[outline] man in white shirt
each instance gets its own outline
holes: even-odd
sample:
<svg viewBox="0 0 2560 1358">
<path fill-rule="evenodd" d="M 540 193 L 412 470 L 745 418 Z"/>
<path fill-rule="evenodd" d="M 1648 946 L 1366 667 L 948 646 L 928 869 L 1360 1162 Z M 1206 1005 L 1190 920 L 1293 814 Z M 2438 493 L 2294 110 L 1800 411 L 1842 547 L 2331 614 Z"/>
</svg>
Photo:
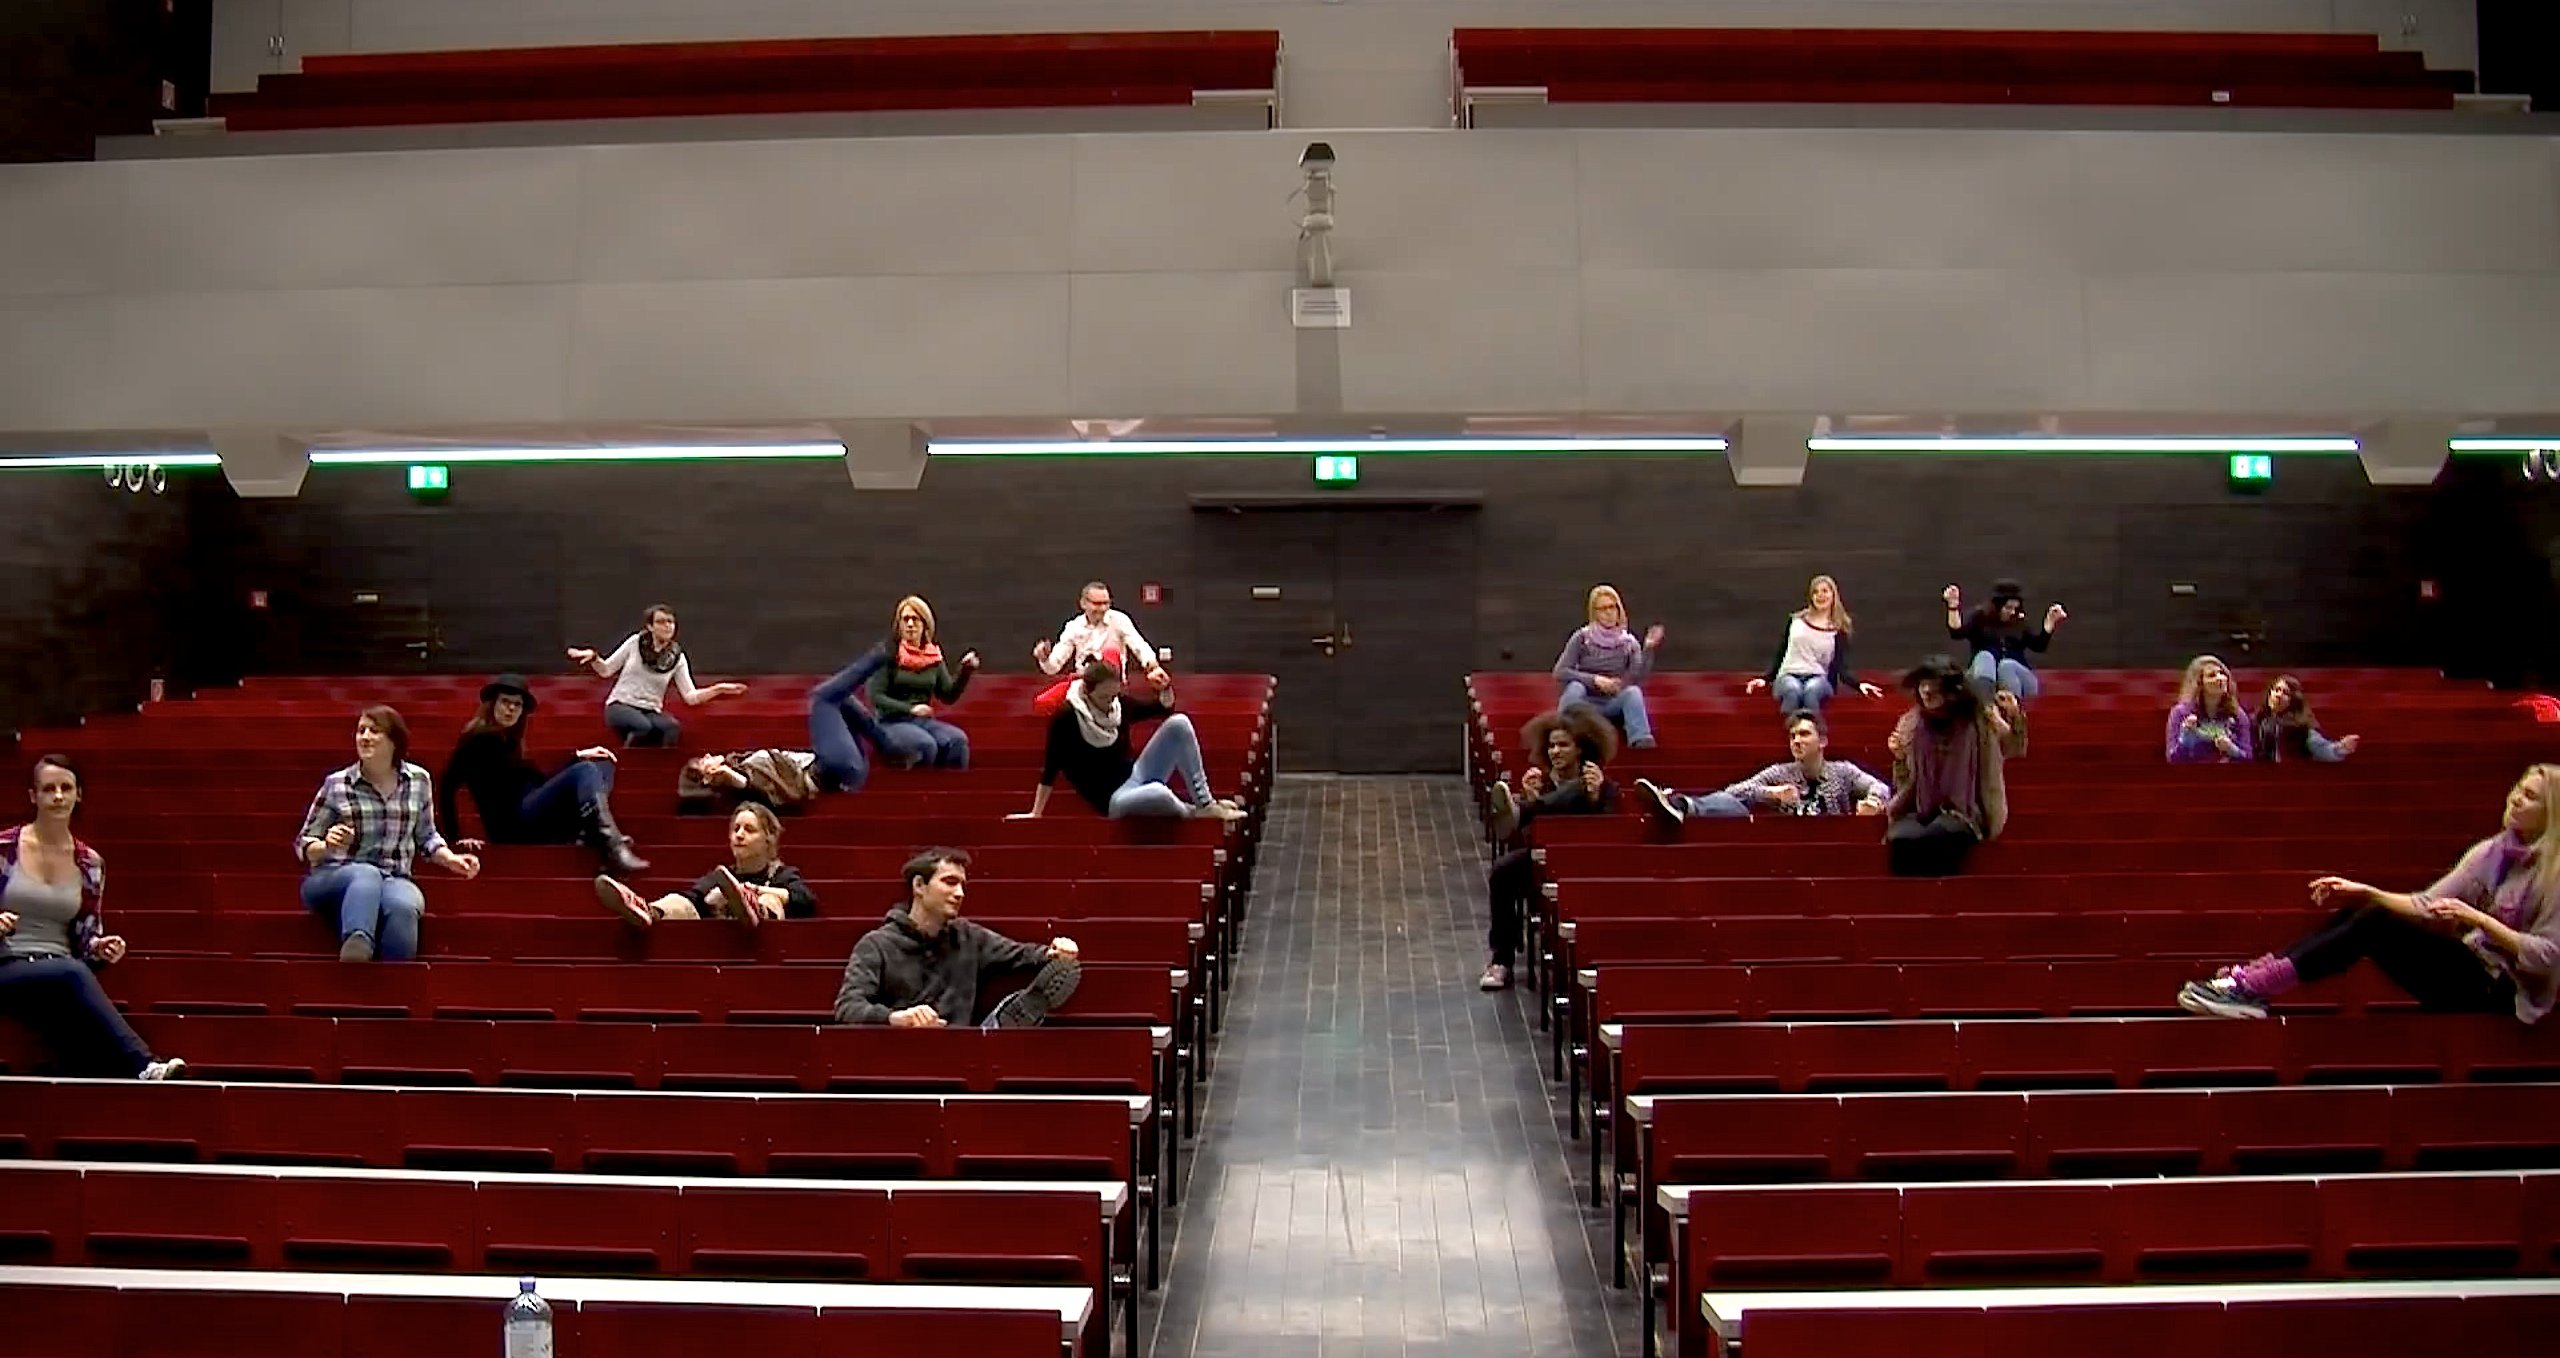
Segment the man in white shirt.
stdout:
<svg viewBox="0 0 2560 1358">
<path fill-rule="evenodd" d="M 1044 674 L 1052 675 L 1076 671 L 1095 658 L 1109 658 L 1120 665 L 1125 675 L 1128 660 L 1134 657 L 1151 683 L 1160 688 L 1169 681 L 1156 652 L 1127 615 L 1113 608 L 1111 592 L 1106 584 L 1093 580 L 1081 591 L 1079 614 L 1067 622 L 1054 642 L 1045 639 L 1035 644 L 1032 655 Z"/>
</svg>

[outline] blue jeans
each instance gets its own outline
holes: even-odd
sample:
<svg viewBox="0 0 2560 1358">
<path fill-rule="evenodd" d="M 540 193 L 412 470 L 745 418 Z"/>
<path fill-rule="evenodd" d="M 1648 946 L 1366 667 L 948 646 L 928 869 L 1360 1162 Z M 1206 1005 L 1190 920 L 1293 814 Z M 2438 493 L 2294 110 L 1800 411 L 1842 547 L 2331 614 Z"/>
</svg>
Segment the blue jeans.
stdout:
<svg viewBox="0 0 2560 1358">
<path fill-rule="evenodd" d="M 1818 716 L 1833 695 L 1832 686 L 1826 676 L 1795 676 L 1782 674 L 1772 682 L 1771 688 L 1783 717 L 1790 719 L 1799 714 L 1810 713 Z"/>
<path fill-rule="evenodd" d="M 2034 699 L 2040 692 L 2040 684 L 2033 670 L 2021 661 L 1997 658 L 1992 652 L 1976 652 L 1968 668 L 1973 687 L 1983 701 L 1989 702 L 1997 691 L 2007 691 L 2017 696 L 2022 702 Z"/>
<path fill-rule="evenodd" d="M 915 718 L 911 716 L 888 716 L 880 719 L 878 745 L 883 755 L 907 766 L 928 766 L 937 768 L 964 769 L 968 767 L 970 749 L 967 735 L 961 728 L 937 718 Z"/>
<path fill-rule="evenodd" d="M 1616 694 L 1604 696 L 1595 695 L 1579 681 L 1566 684 L 1558 706 L 1559 712 L 1576 705 L 1589 705 L 1623 728 L 1630 744 L 1640 747 L 1653 745 L 1654 738 L 1641 687 L 1632 683 L 1622 686 Z"/>
<path fill-rule="evenodd" d="M 1744 818 L 1750 815 L 1749 808 L 1738 798 L 1728 792 L 1719 791 L 1711 793 L 1688 795 L 1672 793 L 1669 798 L 1682 808 L 1687 816 L 1699 818 Z"/>
<path fill-rule="evenodd" d="M 153 1060 L 149 1050 L 108 998 L 88 964 L 68 957 L 34 957 L 0 962 L 0 1015 L 17 1020 L 36 1034 L 52 1054 L 61 1075 L 130 1078 Z"/>
<path fill-rule="evenodd" d="M 1136 759 L 1130 778 L 1112 795 L 1106 813 L 1111 818 L 1183 816 L 1213 800 L 1195 730 L 1187 714 L 1178 713 L 1165 717 Z M 1165 781 L 1178 776 L 1183 780 L 1179 790 Z"/>
<path fill-rule="evenodd" d="M 300 893 L 304 906 L 316 912 L 335 911 L 341 940 L 361 932 L 375 941 L 378 960 L 403 961 L 415 959 L 424 904 L 422 890 L 410 878 L 391 875 L 369 863 L 335 862 L 313 869 L 302 882 Z"/>
<path fill-rule="evenodd" d="M 518 808 L 519 838 L 528 843 L 563 843 L 576 841 L 604 805 L 612 788 L 614 766 L 598 760 L 577 760 L 523 796 Z"/>
<path fill-rule="evenodd" d="M 869 768 L 861 743 L 867 739 L 876 751 L 888 747 L 881 723 L 855 698 L 875 673 L 890 662 L 886 647 L 876 646 L 809 692 L 808 723 L 812 750 L 823 782 L 840 791 L 857 791 L 867 781 Z"/>
<path fill-rule="evenodd" d="M 621 736 L 627 748 L 672 747 L 678 743 L 681 727 L 677 720 L 662 710 L 649 711 L 623 703 L 609 703 L 604 711 L 608 727 Z"/>
</svg>

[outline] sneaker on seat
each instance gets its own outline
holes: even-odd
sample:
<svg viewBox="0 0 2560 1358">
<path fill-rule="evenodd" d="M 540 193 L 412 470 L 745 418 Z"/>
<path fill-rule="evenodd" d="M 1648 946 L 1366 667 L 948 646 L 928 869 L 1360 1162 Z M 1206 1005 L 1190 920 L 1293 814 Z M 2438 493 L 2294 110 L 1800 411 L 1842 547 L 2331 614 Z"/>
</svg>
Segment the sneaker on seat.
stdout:
<svg viewBox="0 0 2560 1358">
<path fill-rule="evenodd" d="M 341 962 L 369 963 L 375 960 L 376 954 L 375 943 L 371 936 L 360 931 L 347 936 L 343 942 L 339 956 Z"/>
<path fill-rule="evenodd" d="M 2228 975 L 2205 981 L 2190 982 L 2183 986 L 2176 998 L 2178 1005 L 2189 1012 L 2227 1018 L 2246 1019 L 2262 1019 L 2268 1017 L 2268 1008 L 2262 1001 L 2242 990 Z"/>
<path fill-rule="evenodd" d="M 656 921 L 656 914 L 637 893 L 609 875 L 598 875 L 593 882 L 594 892 L 599 903 L 635 928 L 646 929 Z"/>
<path fill-rule="evenodd" d="M 727 905 L 732 916 L 752 928 L 760 926 L 764 918 L 760 905 L 730 868 L 725 865 L 718 865 L 713 869 L 720 881 L 720 895 Z"/>
<path fill-rule="evenodd" d="M 135 1078 L 146 1081 L 165 1081 L 183 1078 L 187 1063 L 181 1058 L 167 1058 L 149 1062 L 137 1073 Z"/>
<path fill-rule="evenodd" d="M 1053 1009 L 1072 995 L 1080 979 L 1080 963 L 1062 958 L 1052 958 L 1023 989 L 999 1002 L 980 1026 L 987 1029 L 1029 1027 L 1041 1025 Z"/>
<path fill-rule="evenodd" d="M 1674 800 L 1666 789 L 1646 778 L 1638 778 L 1634 782 L 1641 808 L 1648 816 L 1666 824 L 1676 826 L 1685 822 L 1686 809 Z"/>
</svg>

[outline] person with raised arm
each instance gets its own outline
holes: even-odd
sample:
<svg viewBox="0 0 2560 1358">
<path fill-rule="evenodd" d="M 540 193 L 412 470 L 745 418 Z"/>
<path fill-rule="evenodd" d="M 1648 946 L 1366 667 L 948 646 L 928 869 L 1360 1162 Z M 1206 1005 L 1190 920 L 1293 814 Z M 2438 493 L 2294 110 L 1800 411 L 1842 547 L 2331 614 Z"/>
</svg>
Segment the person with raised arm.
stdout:
<svg viewBox="0 0 2560 1358">
<path fill-rule="evenodd" d="M 479 857 L 454 851 L 436 827 L 432 779 L 426 769 L 408 762 L 409 730 L 399 712 L 377 704 L 360 712 L 355 734 L 356 762 L 326 775 L 313 798 L 296 841 L 296 854 L 308 869 L 299 893 L 306 909 L 334 917 L 341 940 L 341 961 L 411 961 L 417 954 L 424 897 L 411 872 L 419 856 L 468 881 L 480 873 Z"/>
<path fill-rule="evenodd" d="M 2001 689 L 1987 703 L 1951 657 L 1931 655 L 1904 676 L 1904 686 L 1914 700 L 1887 741 L 1895 760 L 1886 839 L 1889 871 L 1900 876 L 1944 876 L 1959 873 L 1974 847 L 2001 835 L 2008 817 L 2004 762 L 2027 752 L 2027 722 L 2017 694 Z"/>
<path fill-rule="evenodd" d="M 1105 659 L 1088 662 L 1047 729 L 1043 766 L 1030 809 L 1007 818 L 1033 819 L 1046 813 L 1053 784 L 1061 778 L 1088 804 L 1108 818 L 1193 816 L 1232 821 L 1247 815 L 1237 800 L 1216 798 L 1208 780 L 1196 731 L 1187 715 L 1173 710 L 1177 698 L 1169 685 L 1160 687 L 1154 701 L 1125 698 L 1117 668 Z M 1137 722 L 1162 718 L 1141 752 L 1132 756 L 1130 731 Z"/>
<path fill-rule="evenodd" d="M 1612 585 L 1595 585 L 1586 596 L 1586 624 L 1570 635 L 1553 668 L 1553 675 L 1562 686 L 1558 711 L 1586 704 L 1623 729 L 1630 748 L 1653 749 L 1655 738 L 1641 685 L 1650 675 L 1654 657 L 1665 636 L 1664 627 L 1653 625 L 1640 638 L 1632 632 L 1621 596 Z"/>
<path fill-rule="evenodd" d="M 1820 714 L 1833 695 L 1853 690 L 1870 699 L 1883 697 L 1882 688 L 1858 681 L 1847 661 L 1853 623 L 1833 577 L 1817 574 L 1809 584 L 1807 606 L 1791 614 L 1767 672 L 1746 684 L 1746 694 L 1772 690 L 1783 719 L 1790 721 L 1800 713 Z"/>
<path fill-rule="evenodd" d="M 1786 722 L 1790 757 L 1719 791 L 1701 794 L 1684 794 L 1639 777 L 1635 783 L 1639 806 L 1655 821 L 1675 826 L 1691 818 L 1743 818 L 1760 813 L 1783 815 L 1881 815 L 1890 796 L 1889 786 L 1849 761 L 1826 758 L 1827 732 L 1817 715 L 1801 711 Z"/>
<path fill-rule="evenodd" d="M 2361 746 L 2361 736 L 2352 734 L 2332 740 L 2324 735 L 2314 714 L 2302 680 L 2293 674 L 2282 674 L 2273 681 L 2255 720 L 2252 747 L 2253 758 L 2263 762 L 2279 762 L 2287 759 L 2324 763 L 2338 763 L 2353 755 Z"/>
<path fill-rule="evenodd" d="M 598 875 L 593 883 L 598 902 L 636 928 L 647 928 L 662 920 L 732 919 L 753 928 L 768 920 L 811 918 L 817 914 L 817 896 L 796 868 L 780 861 L 779 842 L 783 832 L 780 820 L 769 806 L 751 802 L 738 806 L 730 816 L 727 833 L 731 863 L 713 866 L 687 890 L 648 900 L 612 875 Z"/>
<path fill-rule="evenodd" d="M 682 726 L 665 709 L 670 690 L 691 707 L 747 693 L 747 685 L 733 681 L 696 686 L 684 648 L 676 641 L 677 618 L 669 605 L 654 604 L 644 611 L 642 628 L 603 657 L 591 648 L 570 647 L 566 654 L 571 663 L 614 681 L 604 709 L 608 726 L 623 737 L 626 747 L 664 747 L 676 745 Z"/>
<path fill-rule="evenodd" d="M 1604 770 L 1618 750 L 1618 732 L 1588 704 L 1533 717 L 1521 731 L 1528 765 L 1520 776 L 1518 793 L 1498 779 L 1489 790 L 1490 830 L 1498 851 L 1487 873 L 1489 962 L 1479 980 L 1479 989 L 1496 992 L 1510 986 L 1526 907 L 1537 890 L 1537 875 L 1526 829 L 1542 816 L 1602 814 L 1615 810 L 1619 789 Z"/>
<path fill-rule="evenodd" d="M 2049 605 L 2040 625 L 2028 622 L 2022 587 L 2016 580 L 2002 579 L 1993 583 L 1990 601 L 1968 615 L 1963 608 L 1960 588 L 1951 584 L 1942 592 L 1949 638 L 1966 642 L 1972 651 L 1967 671 L 1982 704 L 1991 704 L 1995 693 L 2007 692 L 2029 702 L 2040 694 L 2040 681 L 2027 658 L 2030 653 L 2040 654 L 2049 649 L 2053 635 L 2070 616 L 2059 602 Z"/>
<path fill-rule="evenodd" d="M 2335 910 L 2325 923 L 2284 948 L 2184 985 L 2176 1001 L 2190 1012 L 2233 1018 L 2265 1018 L 2269 1002 L 2301 986 L 2333 978 L 2367 959 L 2427 1012 L 2510 1013 L 2521 1023 L 2536 1024 L 2560 1001 L 2560 817 L 2551 813 L 2560 794 L 2560 764 L 2529 767 L 2505 795 L 2500 832 L 2476 844 L 2438 881 L 2415 893 L 2392 892 L 2346 878 L 2326 875 L 2309 884 L 2312 903 Z"/>
<path fill-rule="evenodd" d="M 2253 759 L 2254 724 L 2238 697 L 2236 684 L 2226 665 L 2212 655 L 2200 655 L 2191 660 L 2183 674 L 2177 700 L 2168 714 L 2165 741 L 2165 757 L 2168 763 L 2247 763 Z"/>
<path fill-rule="evenodd" d="M 995 1004 L 978 1026 L 987 1029 L 1037 1026 L 1072 995 L 1080 979 L 1080 951 L 1073 939 L 1057 936 L 1044 945 L 1015 941 L 962 918 L 970 858 L 963 850 L 936 848 L 917 853 L 902 869 L 909 900 L 888 912 L 882 924 L 859 939 L 845 969 L 833 1012 L 838 1024 L 940 1029 L 976 1020 L 980 987 L 989 976 L 1031 973 L 1025 987 Z"/>
<path fill-rule="evenodd" d="M 579 749 L 561 768 L 547 774 L 524 751 L 537 701 L 521 674 L 499 675 L 481 688 L 479 706 L 449 757 L 436 790 L 439 822 L 458 836 L 462 829 L 459 799 L 467 791 L 479 816 L 486 839 L 458 838 L 455 846 L 466 852 L 480 853 L 488 843 L 525 845 L 582 843 L 594 851 L 608 871 L 629 874 L 645 871 L 649 864 L 637 857 L 615 819 L 610 800 L 617 759 L 611 750 L 599 745 Z"/>
<path fill-rule="evenodd" d="M 96 972 L 121 960 L 129 952 L 126 938 L 106 932 L 103 922 L 103 857 L 73 834 L 71 824 L 83 796 L 79 775 L 66 757 L 47 754 L 34 763 L 31 779 L 32 820 L 0 832 L 0 1016 L 18 1021 L 38 1038 L 63 1076 L 165 1080 L 181 1077 L 187 1064 L 180 1058 L 157 1058 L 100 987 Z"/>
<path fill-rule="evenodd" d="M 971 754 L 967 735 L 960 727 L 937 715 L 937 704 L 947 707 L 960 701 L 980 663 L 976 651 L 967 651 L 948 664 L 935 638 L 936 626 L 932 609 L 921 597 L 912 595 L 898 601 L 894 615 L 895 663 L 880 667 L 870 678 L 867 693 L 885 745 L 880 753 L 907 766 L 966 769 Z"/>
</svg>

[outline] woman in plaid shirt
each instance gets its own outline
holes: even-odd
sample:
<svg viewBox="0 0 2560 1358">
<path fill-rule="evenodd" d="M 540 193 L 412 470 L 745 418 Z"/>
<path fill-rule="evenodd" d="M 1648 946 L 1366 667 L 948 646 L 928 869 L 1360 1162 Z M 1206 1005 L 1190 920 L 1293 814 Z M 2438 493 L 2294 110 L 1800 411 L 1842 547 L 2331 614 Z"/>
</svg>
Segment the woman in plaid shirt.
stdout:
<svg viewBox="0 0 2560 1358">
<path fill-rule="evenodd" d="M 408 960 L 415 958 L 424 899 L 411 871 L 419 855 L 468 880 L 480 871 L 477 855 L 455 853 L 435 827 L 433 785 L 426 769 L 406 761 L 410 735 L 403 717 L 389 706 L 364 708 L 355 731 L 357 762 L 326 776 L 314 798 L 297 841 L 297 852 L 310 870 L 301 887 L 301 899 L 309 910 L 335 912 L 342 941 L 341 961 Z"/>
</svg>

